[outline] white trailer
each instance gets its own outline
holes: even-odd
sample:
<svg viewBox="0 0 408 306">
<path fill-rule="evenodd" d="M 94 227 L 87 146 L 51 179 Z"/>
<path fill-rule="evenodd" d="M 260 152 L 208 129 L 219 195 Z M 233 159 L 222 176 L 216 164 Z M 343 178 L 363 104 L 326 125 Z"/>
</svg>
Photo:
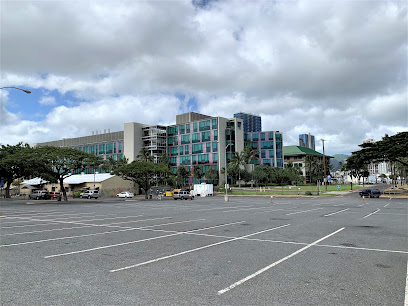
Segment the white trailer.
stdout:
<svg viewBox="0 0 408 306">
<path fill-rule="evenodd" d="M 201 197 L 209 196 L 213 196 L 213 184 L 202 183 L 200 184 L 194 184 L 194 193 L 198 196 L 203 196 Z"/>
</svg>

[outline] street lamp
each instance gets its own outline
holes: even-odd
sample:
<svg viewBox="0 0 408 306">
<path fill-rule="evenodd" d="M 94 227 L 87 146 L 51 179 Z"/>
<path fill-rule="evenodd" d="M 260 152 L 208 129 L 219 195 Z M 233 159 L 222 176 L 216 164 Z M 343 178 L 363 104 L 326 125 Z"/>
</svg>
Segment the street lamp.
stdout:
<svg viewBox="0 0 408 306">
<path fill-rule="evenodd" d="M 327 184 L 326 169 L 325 157 L 324 142 L 326 140 L 322 139 L 321 139 L 323 147 L 323 158 L 324 174 L 324 178 L 325 190 L 327 193 Z"/>
<path fill-rule="evenodd" d="M 225 148 L 225 159 L 226 157 L 225 164 L 225 193 L 226 191 L 225 196 L 225 201 L 228 201 L 227 183 L 227 149 L 231 144 L 232 143 L 228 144 Z"/>
<path fill-rule="evenodd" d="M 32 93 L 31 92 L 31 91 L 23 89 L 16 87 L 12 87 L 6 86 L 8 87 L 1 87 L 0 89 L 8 88 L 12 88 L 20 90 L 28 94 Z"/>
</svg>

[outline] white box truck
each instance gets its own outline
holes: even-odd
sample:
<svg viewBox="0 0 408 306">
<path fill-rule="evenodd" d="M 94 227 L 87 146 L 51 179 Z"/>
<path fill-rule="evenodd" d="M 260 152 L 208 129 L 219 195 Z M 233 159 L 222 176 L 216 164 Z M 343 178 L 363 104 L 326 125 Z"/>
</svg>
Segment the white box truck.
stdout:
<svg viewBox="0 0 408 306">
<path fill-rule="evenodd" d="M 194 193 L 198 196 L 203 196 L 201 197 L 209 196 L 213 196 L 213 184 L 202 183 L 200 184 L 194 184 Z"/>
</svg>

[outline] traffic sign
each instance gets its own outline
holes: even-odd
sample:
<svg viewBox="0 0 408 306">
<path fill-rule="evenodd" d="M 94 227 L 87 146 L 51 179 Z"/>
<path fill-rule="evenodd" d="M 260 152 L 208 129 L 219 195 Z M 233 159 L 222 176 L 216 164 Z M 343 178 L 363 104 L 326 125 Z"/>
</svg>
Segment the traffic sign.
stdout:
<svg viewBox="0 0 408 306">
<path fill-rule="evenodd" d="M 337 185 L 337 190 L 340 190 L 341 189 L 341 185 Z"/>
</svg>

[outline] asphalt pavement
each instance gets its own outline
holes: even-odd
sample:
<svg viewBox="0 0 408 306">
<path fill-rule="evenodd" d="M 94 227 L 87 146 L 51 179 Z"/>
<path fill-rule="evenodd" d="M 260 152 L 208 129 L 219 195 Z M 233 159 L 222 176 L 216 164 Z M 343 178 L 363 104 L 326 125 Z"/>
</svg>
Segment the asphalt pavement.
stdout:
<svg viewBox="0 0 408 306">
<path fill-rule="evenodd" d="M 26 205 L 26 201 L 0 201 L 1 305 L 403 305 L 407 300 L 406 286 L 408 250 L 407 224 L 408 200 L 395 198 L 363 199 L 355 196 L 335 197 L 231 197 L 228 203 L 221 197 L 197 198 L 191 201 L 123 199 L 92 200 L 67 203 L 54 203 Z"/>
</svg>

